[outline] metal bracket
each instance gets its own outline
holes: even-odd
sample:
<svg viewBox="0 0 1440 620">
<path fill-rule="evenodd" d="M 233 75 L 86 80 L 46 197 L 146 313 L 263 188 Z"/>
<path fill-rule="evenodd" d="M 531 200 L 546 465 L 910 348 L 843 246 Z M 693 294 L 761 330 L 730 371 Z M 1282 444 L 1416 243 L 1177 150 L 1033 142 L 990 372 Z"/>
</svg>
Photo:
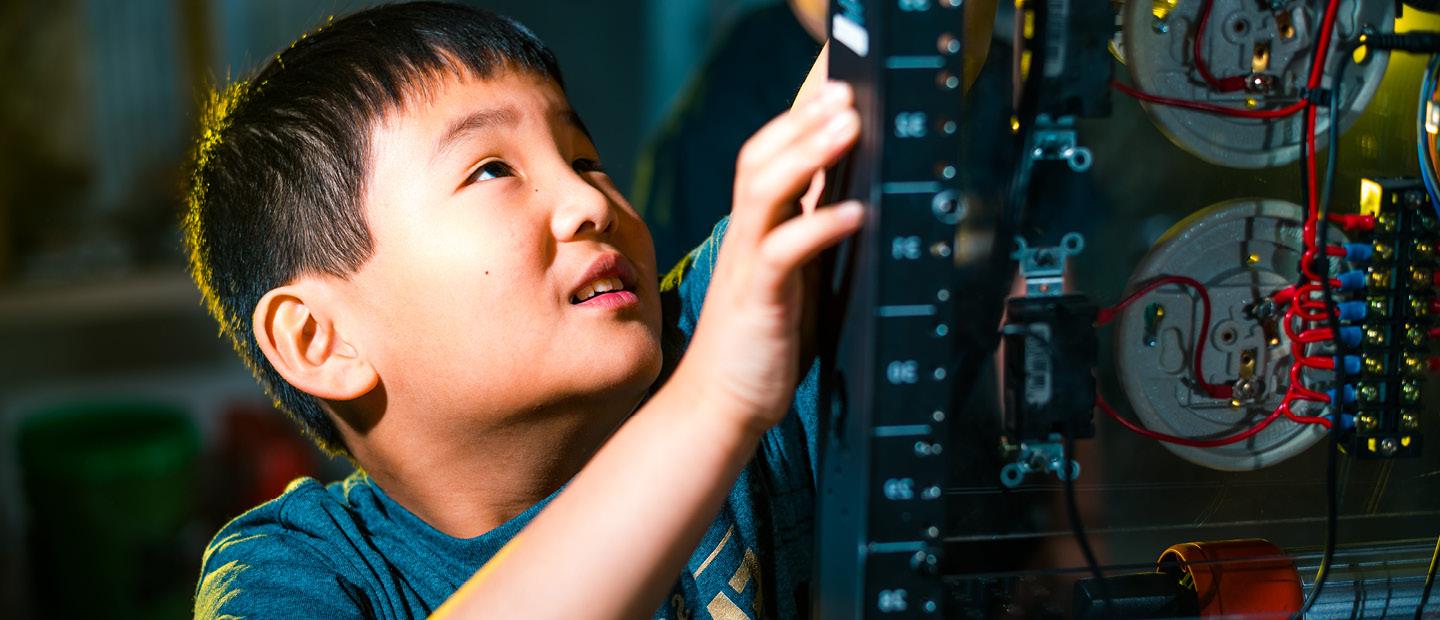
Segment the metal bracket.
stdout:
<svg viewBox="0 0 1440 620">
<path fill-rule="evenodd" d="M 1082 252 L 1084 248 L 1084 238 L 1078 233 L 1072 232 L 1066 234 L 1061 241 L 1061 245 L 1053 247 L 1030 247 L 1020 235 L 1015 238 L 1016 248 L 1010 256 L 1020 263 L 1020 276 L 1024 278 L 1027 296 L 1057 296 L 1063 293 L 1063 280 L 1067 259 Z"/>
<path fill-rule="evenodd" d="M 1052 119 L 1049 115 L 1041 114 L 1036 117 L 1032 142 L 1033 146 L 1029 155 L 1034 160 L 1064 160 L 1073 172 L 1084 172 L 1089 170 L 1093 164 L 1093 154 L 1087 147 L 1079 146 L 1076 134 L 1074 117 L 1068 116 Z"/>
<path fill-rule="evenodd" d="M 1082 470 L 1077 460 L 1066 458 L 1063 437 L 1057 433 L 1051 433 L 1045 442 L 1020 444 L 1019 453 L 1015 461 L 1002 467 L 1000 474 L 1001 481 L 1007 488 L 1015 488 L 1022 484 L 1026 476 L 1032 473 L 1054 473 L 1059 480 L 1076 480 Z"/>
</svg>

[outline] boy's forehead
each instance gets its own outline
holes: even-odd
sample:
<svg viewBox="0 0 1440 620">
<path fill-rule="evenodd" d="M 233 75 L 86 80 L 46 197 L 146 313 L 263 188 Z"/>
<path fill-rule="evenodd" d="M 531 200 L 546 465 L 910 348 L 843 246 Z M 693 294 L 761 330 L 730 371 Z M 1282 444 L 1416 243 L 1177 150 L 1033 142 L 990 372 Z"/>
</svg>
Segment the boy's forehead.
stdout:
<svg viewBox="0 0 1440 620">
<path fill-rule="evenodd" d="M 459 132 L 496 126 L 517 125 L 527 118 L 537 117 L 583 127 L 559 85 L 549 78 L 524 71 L 505 69 L 485 78 L 467 73 L 445 72 L 423 78 L 424 82 L 418 85 L 413 96 L 378 119 L 376 130 L 402 130 L 417 131 L 436 141 L 441 141 Z"/>
</svg>

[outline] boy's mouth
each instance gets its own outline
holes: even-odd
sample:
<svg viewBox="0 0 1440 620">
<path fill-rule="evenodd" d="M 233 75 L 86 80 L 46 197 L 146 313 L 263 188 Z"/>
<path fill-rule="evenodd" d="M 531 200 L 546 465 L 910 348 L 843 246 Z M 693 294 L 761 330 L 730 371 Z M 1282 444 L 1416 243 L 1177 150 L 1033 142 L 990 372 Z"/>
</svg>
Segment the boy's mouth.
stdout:
<svg viewBox="0 0 1440 620">
<path fill-rule="evenodd" d="M 605 277 L 594 281 L 584 286 L 575 294 L 571 296 L 571 304 L 580 304 L 602 295 L 626 291 L 624 284 L 619 278 L 613 277 Z"/>
<path fill-rule="evenodd" d="M 613 252 L 600 255 L 584 273 L 580 280 L 581 284 L 569 295 L 569 302 L 573 305 L 588 305 L 597 304 L 609 306 L 625 305 L 638 299 L 634 293 L 636 277 L 634 269 L 622 255 Z"/>
</svg>

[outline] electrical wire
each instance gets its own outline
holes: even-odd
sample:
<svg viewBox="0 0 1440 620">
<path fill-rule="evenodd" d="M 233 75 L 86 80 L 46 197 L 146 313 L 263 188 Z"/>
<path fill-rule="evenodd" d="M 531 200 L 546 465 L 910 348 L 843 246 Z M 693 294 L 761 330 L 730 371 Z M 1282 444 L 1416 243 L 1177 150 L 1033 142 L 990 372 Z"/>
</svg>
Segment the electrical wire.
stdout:
<svg viewBox="0 0 1440 620">
<path fill-rule="evenodd" d="M 1338 456 L 1344 404 L 1345 368 L 1343 363 L 1334 363 L 1333 368 L 1336 399 L 1330 405 L 1333 424 L 1329 427 L 1327 447 L 1326 487 L 1327 501 L 1325 545 L 1315 579 L 1296 618 L 1302 618 L 1315 604 L 1331 572 L 1338 532 Z M 1342 93 L 1344 72 L 1351 62 L 1352 45 L 1342 45 L 1342 61 L 1338 64 L 1328 103 L 1329 127 L 1325 184 L 1320 196 L 1317 223 L 1315 233 L 1315 247 L 1327 249 L 1331 202 L 1338 163 L 1339 131 L 1338 103 Z M 1315 106 L 1307 110 L 1305 127 L 1306 149 L 1301 153 L 1305 161 L 1301 168 L 1308 170 L 1308 189 L 1313 188 L 1314 176 L 1316 117 Z M 1338 314 L 1328 309 L 1336 308 L 1332 283 L 1328 269 L 1321 279 L 1321 289 L 1330 331 L 1337 335 L 1341 332 Z M 1345 353 L 1344 338 L 1335 338 L 1331 340 L 1336 360 L 1343 360 Z M 1316 199 L 1312 190 L 1309 198 Z M 1324 259 L 1329 264 L 1328 254 Z"/>
<path fill-rule="evenodd" d="M 1264 120 L 1281 118 L 1290 116 L 1302 110 L 1305 105 L 1305 101 L 1298 101 L 1277 109 L 1265 110 L 1251 110 L 1236 108 L 1203 102 L 1169 97 L 1147 93 L 1127 84 L 1112 80 L 1111 87 L 1135 99 L 1150 103 L 1232 117 Z"/>
<path fill-rule="evenodd" d="M 1430 108 L 1440 102 L 1436 97 L 1437 76 L 1440 76 L 1440 55 L 1432 55 L 1425 67 L 1418 96 L 1416 120 L 1416 133 L 1417 155 L 1422 182 L 1439 217 L 1440 215 L 1440 192 L 1437 188 L 1435 154 L 1437 146 L 1435 133 L 1427 129 L 1427 118 Z M 1421 620 L 1429 600 L 1440 560 L 1440 537 L 1438 537 L 1426 572 L 1420 596 L 1413 616 L 1415 620 Z M 1436 330 L 1432 329 L 1429 335 L 1433 338 L 1437 336 Z"/>
<path fill-rule="evenodd" d="M 1421 620 L 1432 590 L 1437 571 L 1437 563 L 1440 563 L 1440 537 L 1437 537 L 1436 545 L 1434 549 L 1425 577 L 1419 601 L 1417 605 L 1414 617 L 1415 620 Z"/>
<path fill-rule="evenodd" d="M 1437 79 L 1437 74 L 1440 74 L 1440 56 L 1432 56 L 1426 65 L 1419 93 L 1419 100 L 1417 105 L 1416 136 L 1418 162 L 1423 183 L 1439 216 L 1440 214 L 1440 185 L 1436 179 L 1436 168 L 1433 155 L 1436 149 L 1436 135 L 1428 130 L 1426 119 L 1429 107 L 1436 103 L 1435 95 Z"/>
<path fill-rule="evenodd" d="M 1312 100 L 1323 84 L 1325 64 L 1340 0 L 1331 0 L 1326 6 L 1306 87 L 1305 99 L 1274 110 L 1243 110 L 1149 94 L 1113 81 L 1113 88 L 1143 101 L 1239 118 L 1274 119 L 1301 112 L 1304 141 L 1301 148 L 1302 201 L 1305 211 L 1301 281 L 1291 289 L 1282 323 L 1290 340 L 1293 360 L 1290 385 L 1280 405 L 1260 423 L 1232 436 L 1207 441 L 1153 432 L 1120 417 L 1097 391 L 1096 406 L 1131 431 L 1156 440 L 1195 447 L 1214 447 L 1232 444 L 1255 435 L 1281 416 L 1299 423 L 1314 423 L 1328 427 L 1326 482 L 1327 505 L 1325 545 L 1314 582 L 1295 618 L 1302 618 L 1319 598 L 1331 571 L 1338 534 L 1338 454 L 1345 402 L 1345 346 L 1333 290 L 1339 284 L 1328 271 L 1330 256 L 1339 255 L 1328 243 L 1331 203 L 1338 159 L 1339 103 L 1344 72 L 1355 46 L 1341 45 L 1342 56 L 1328 97 L 1329 140 L 1324 188 L 1317 196 L 1315 163 L 1318 105 Z M 1439 215 L 1440 195 L 1431 154 L 1435 151 L 1434 135 L 1425 131 L 1425 107 L 1434 100 L 1436 77 L 1440 72 L 1440 57 L 1432 57 L 1421 90 L 1421 108 L 1417 117 L 1417 140 L 1422 176 Z M 1234 90 L 1235 82 L 1218 80 L 1209 71 L 1200 49 L 1212 2 L 1205 0 L 1199 17 L 1192 49 L 1196 67 L 1207 84 L 1218 91 Z M 1335 399 L 1306 387 L 1301 372 L 1306 367 L 1332 369 Z M 1295 414 L 1291 404 L 1302 400 L 1329 403 L 1330 418 Z M 1152 283 L 1102 314 L 1097 324 L 1109 322 L 1122 309 L 1162 283 Z M 1305 347 L 1328 340 L 1332 344 L 1333 358 L 1327 362 L 1306 355 Z M 1419 619 L 1429 593 L 1440 553 L 1439 538 L 1416 615 Z M 1209 315 L 1208 297 L 1199 286 L 1207 310 L 1196 354 L 1196 377 L 1201 386 L 1200 356 Z M 1297 335 L 1294 324 L 1296 320 L 1308 323 L 1327 322 L 1328 329 L 1310 327 Z M 1316 258 L 1326 261 L 1326 274 L 1315 274 Z M 1322 299 L 1313 299 L 1317 287 Z"/>
<path fill-rule="evenodd" d="M 1198 448 L 1211 448 L 1234 444 L 1252 437 L 1262 431 L 1282 415 L 1286 407 L 1285 403 L 1278 407 L 1259 422 L 1247 429 L 1233 435 L 1214 439 L 1197 439 L 1166 434 L 1148 429 L 1119 415 L 1097 390 L 1096 406 L 1114 420 L 1132 432 L 1151 439 L 1172 444 Z"/>
<path fill-rule="evenodd" d="M 1192 56 L 1195 67 L 1205 82 L 1213 89 L 1219 92 L 1232 92 L 1245 89 L 1245 78 L 1238 76 L 1223 78 L 1216 78 L 1210 71 L 1202 51 L 1203 36 L 1209 20 L 1214 0 L 1204 0 L 1196 23 L 1194 35 L 1192 39 Z"/>
<path fill-rule="evenodd" d="M 1310 104 L 1308 100 L 1302 99 L 1276 109 L 1266 110 L 1249 110 L 1146 93 L 1134 87 L 1112 80 L 1111 86 L 1122 93 L 1145 102 L 1238 118 L 1261 119 L 1274 119 L 1286 117 L 1305 110 Z M 1328 5 L 1320 26 L 1319 35 L 1306 86 L 1307 92 L 1313 92 L 1321 86 L 1331 36 L 1338 11 L 1339 0 L 1332 0 Z M 1197 61 L 1197 69 L 1204 67 L 1202 77 L 1208 74 L 1208 69 L 1200 55 L 1199 33 L 1203 33 L 1203 29 L 1198 29 L 1192 51 Z M 1204 17 L 1208 18 L 1209 2 L 1202 6 L 1202 11 L 1207 13 Z"/>
<path fill-rule="evenodd" d="M 1102 309 L 1097 314 L 1095 325 L 1102 326 L 1112 322 L 1124 309 L 1159 287 L 1169 284 L 1177 284 L 1191 288 L 1199 295 L 1202 303 L 1202 318 L 1196 342 L 1193 369 L 1196 386 L 1210 398 L 1229 399 L 1233 397 L 1233 388 L 1228 385 L 1213 384 L 1204 379 L 1202 371 L 1204 344 L 1207 340 L 1212 311 L 1208 290 L 1202 283 L 1190 277 L 1178 275 L 1161 275 L 1149 281 L 1114 306 Z"/>
<path fill-rule="evenodd" d="M 1094 578 L 1098 590 L 1107 612 L 1113 612 L 1113 602 L 1104 576 L 1084 528 L 1075 493 L 1073 476 L 1066 472 L 1061 478 L 1063 483 L 1066 503 L 1066 508 L 1073 535 L 1089 570 Z M 1065 446 L 1064 457 L 1067 461 L 1072 460 L 1078 461 L 1075 450 L 1075 434 L 1073 430 L 1065 433 Z"/>
<path fill-rule="evenodd" d="M 1277 294 L 1277 302 L 1287 305 L 1282 323 L 1292 347 L 1291 383 L 1280 405 L 1256 425 L 1230 436 L 1212 439 L 1181 437 L 1149 430 L 1122 417 L 1097 393 L 1096 406 L 1132 432 L 1160 441 L 1201 448 L 1229 445 L 1256 435 L 1282 416 L 1296 423 L 1323 425 L 1335 436 L 1342 426 L 1323 416 L 1298 414 L 1293 407 L 1301 401 L 1330 403 L 1330 396 L 1305 386 L 1301 371 L 1306 367 L 1333 369 L 1343 378 L 1343 363 L 1308 356 L 1304 347 L 1329 340 L 1341 346 L 1332 288 L 1339 283 L 1328 274 L 1316 274 L 1312 264 L 1317 256 L 1343 255 L 1343 248 L 1331 248 L 1325 240 L 1328 226 L 1320 227 L 1317 222 L 1331 220 L 1328 213 L 1335 173 L 1335 146 L 1331 147 L 1323 193 L 1317 195 L 1315 170 L 1317 105 L 1312 99 L 1323 85 L 1325 65 L 1340 1 L 1327 2 L 1306 84 L 1306 98 L 1274 110 L 1246 110 L 1149 94 L 1115 81 L 1114 88 L 1145 101 L 1241 118 L 1264 119 L 1280 118 L 1301 112 L 1305 138 L 1301 148 L 1302 201 L 1305 206 L 1304 246 L 1300 283 Z M 1151 281 L 1117 304 L 1098 313 L 1096 325 L 1110 323 L 1125 308 L 1163 284 L 1180 284 L 1191 287 L 1200 294 L 1205 311 L 1196 348 L 1194 368 L 1197 387 L 1212 397 L 1232 397 L 1232 388 L 1206 382 L 1201 371 L 1210 314 L 1208 294 L 1201 283 L 1182 276 L 1163 276 Z M 1196 67 L 1207 83 L 1217 90 L 1229 89 L 1229 83 L 1212 76 L 1200 52 L 1205 24 L 1208 20 L 1211 0 L 1204 1 L 1192 43 Z M 1338 144 L 1338 93 L 1329 100 L 1331 145 Z M 1329 321 L 1330 329 L 1308 328 L 1297 334 L 1295 321 L 1310 323 Z M 1344 387 L 1337 387 L 1336 392 L 1343 403 Z M 1348 222 L 1357 227 L 1374 222 Z M 1339 85 L 1343 72 L 1333 82 Z"/>
</svg>

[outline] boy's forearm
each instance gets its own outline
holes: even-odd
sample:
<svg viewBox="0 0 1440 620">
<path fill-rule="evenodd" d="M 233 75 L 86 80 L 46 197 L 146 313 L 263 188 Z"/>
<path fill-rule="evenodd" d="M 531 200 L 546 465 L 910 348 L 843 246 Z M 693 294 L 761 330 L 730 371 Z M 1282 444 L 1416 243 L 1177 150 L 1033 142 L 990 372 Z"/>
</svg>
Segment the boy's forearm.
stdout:
<svg viewBox="0 0 1440 620">
<path fill-rule="evenodd" d="M 735 422 L 742 416 L 726 409 L 737 405 L 705 397 L 699 383 L 682 370 L 614 434 L 561 494 L 436 613 L 441 617 L 558 617 L 625 618 L 650 616 L 663 599 L 758 443 L 758 432 Z"/>
</svg>

